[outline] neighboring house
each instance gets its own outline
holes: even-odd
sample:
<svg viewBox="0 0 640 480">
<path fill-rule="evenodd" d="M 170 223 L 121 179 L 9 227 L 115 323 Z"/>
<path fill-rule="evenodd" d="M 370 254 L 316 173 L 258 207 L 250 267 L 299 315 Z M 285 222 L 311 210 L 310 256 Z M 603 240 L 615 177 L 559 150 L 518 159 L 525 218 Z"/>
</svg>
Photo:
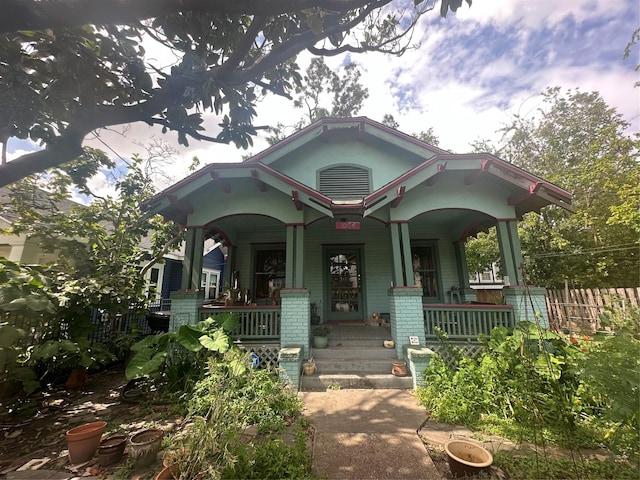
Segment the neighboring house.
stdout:
<svg viewBox="0 0 640 480">
<path fill-rule="evenodd" d="M 501 303 L 502 297 L 502 289 L 504 286 L 504 281 L 497 263 L 493 263 L 487 268 L 481 272 L 470 273 L 469 278 L 469 284 L 470 288 L 475 290 L 478 301 L 496 303 Z"/>
<path fill-rule="evenodd" d="M 14 235 L 4 233 L 17 219 L 17 215 L 14 210 L 10 207 L 9 201 L 11 194 L 10 187 L 0 187 L 0 256 L 17 263 L 30 264 L 44 264 L 53 262 L 58 258 L 55 253 L 47 252 L 42 248 L 41 239 L 36 236 L 27 236 L 26 234 Z M 41 190 L 35 190 L 33 199 L 34 203 L 40 206 L 43 211 L 52 207 L 51 201 L 45 191 Z M 63 200 L 55 202 L 55 208 L 64 213 L 69 211 L 73 208 L 81 205 L 70 200 Z"/>
<path fill-rule="evenodd" d="M 16 213 L 11 207 L 9 201 L 11 193 L 10 187 L 0 187 L 0 256 L 17 263 L 36 265 L 51 263 L 57 261 L 57 253 L 44 251 L 39 236 L 16 235 L 4 233 L 18 218 Z M 154 291 L 153 300 L 158 302 L 169 298 L 170 292 L 179 289 L 182 281 L 182 271 L 184 256 L 184 245 L 182 249 L 165 255 L 163 261 L 156 264 L 146 272 L 145 277 L 149 285 L 149 290 Z M 220 243 L 212 244 L 208 251 L 204 252 L 203 267 L 203 286 L 207 291 L 207 298 L 215 298 L 220 292 L 220 279 L 224 271 L 224 253 L 220 250 Z M 69 200 L 56 201 L 55 206 L 45 190 L 35 190 L 33 201 L 44 211 L 50 209 L 65 213 L 74 208 L 82 207 L 82 204 Z M 150 243 L 147 239 L 143 239 L 142 248 L 150 248 Z"/>
<path fill-rule="evenodd" d="M 223 242 L 228 252 L 225 282 L 246 290 L 250 306 L 233 308 L 241 313 L 243 335 L 254 340 L 273 339 L 282 347 L 280 365 L 288 379 L 297 385 L 301 361 L 310 354 L 311 313 L 324 323 L 363 322 L 376 313 L 389 320 L 397 357 L 407 361 L 415 382 L 420 382 L 421 365 L 429 358 L 428 344 L 435 338 L 435 326 L 448 330 L 453 338 L 467 338 L 499 324 L 513 324 L 516 319 L 533 319 L 537 309 L 544 314 L 544 289 L 525 287 L 520 268 L 522 261 L 516 224 L 523 214 L 553 204 L 571 211 L 570 193 L 490 154 L 452 154 L 366 118 L 322 119 L 242 163 L 212 163 L 153 197 L 144 206 L 150 214 L 159 214 L 188 228 L 185 261 L 181 289 L 171 295 L 173 324 L 193 322 L 212 311 L 202 309 L 201 262 L 205 239 Z M 478 305 L 466 267 L 464 243 L 469 236 L 496 225 L 500 246 L 502 270 L 510 285 L 503 290 L 506 305 Z"/>
</svg>

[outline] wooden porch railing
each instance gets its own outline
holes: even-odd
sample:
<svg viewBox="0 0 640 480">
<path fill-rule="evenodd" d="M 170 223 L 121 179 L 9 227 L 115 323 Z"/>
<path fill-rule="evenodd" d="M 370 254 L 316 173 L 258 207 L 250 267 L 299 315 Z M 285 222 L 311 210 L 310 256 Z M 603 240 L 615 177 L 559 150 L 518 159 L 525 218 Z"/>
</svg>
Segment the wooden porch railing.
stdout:
<svg viewBox="0 0 640 480">
<path fill-rule="evenodd" d="M 239 318 L 239 323 L 236 329 L 232 333 L 233 338 L 240 340 L 250 340 L 254 341 L 263 340 L 274 340 L 280 338 L 281 326 L 281 311 L 279 306 L 213 306 L 213 307 L 200 307 L 200 321 L 218 313 L 228 312 L 232 312 L 237 314 Z"/>
<path fill-rule="evenodd" d="M 490 335 L 491 331 L 498 326 L 511 327 L 515 326 L 512 306 L 502 305 L 485 305 L 465 304 L 461 305 L 449 304 L 423 304 L 425 333 L 427 339 L 436 339 L 435 328 L 438 327 L 447 334 L 450 340 L 463 340 L 476 341 L 480 334 Z"/>
</svg>

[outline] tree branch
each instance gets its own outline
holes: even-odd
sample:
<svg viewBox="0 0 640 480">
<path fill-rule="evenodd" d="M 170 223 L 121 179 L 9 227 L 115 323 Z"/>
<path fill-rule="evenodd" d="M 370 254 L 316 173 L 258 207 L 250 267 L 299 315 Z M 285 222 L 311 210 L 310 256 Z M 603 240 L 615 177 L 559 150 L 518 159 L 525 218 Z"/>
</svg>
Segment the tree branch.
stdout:
<svg viewBox="0 0 640 480">
<path fill-rule="evenodd" d="M 45 1 L 35 0 L 4 0 L 2 8 L 4 12 L 0 18 L 0 33 L 7 33 L 22 30 L 35 30 L 63 28 L 88 24 L 100 25 L 111 24 L 128 24 L 132 22 L 189 11 L 202 13 L 210 12 L 222 15 L 231 14 L 274 15 L 297 12 L 308 9 L 318 8 L 335 12 L 346 12 L 366 5 L 370 1 L 364 0 L 223 0 L 49 0 Z"/>
</svg>

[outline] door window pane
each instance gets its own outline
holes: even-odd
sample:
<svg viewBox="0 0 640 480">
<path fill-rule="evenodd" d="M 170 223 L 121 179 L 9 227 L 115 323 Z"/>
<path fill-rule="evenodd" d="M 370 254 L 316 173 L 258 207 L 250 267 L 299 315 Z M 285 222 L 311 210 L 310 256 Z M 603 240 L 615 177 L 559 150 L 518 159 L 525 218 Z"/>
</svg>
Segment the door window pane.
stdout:
<svg viewBox="0 0 640 480">
<path fill-rule="evenodd" d="M 329 255 L 329 267 L 331 290 L 330 296 L 331 312 L 357 312 L 359 309 L 359 277 L 357 257 L 357 253 L 353 252 L 352 253 L 336 254 Z"/>
<path fill-rule="evenodd" d="M 286 253 L 285 249 L 271 249 L 269 250 L 260 250 L 256 251 L 255 294 L 255 299 L 264 299 L 279 300 L 280 295 L 280 291 L 285 285 L 286 257 Z"/>
<path fill-rule="evenodd" d="M 414 273 L 414 279 L 415 285 L 423 288 L 423 297 L 428 297 L 435 298 L 439 297 L 438 286 L 438 275 L 435 258 L 435 248 L 431 245 L 412 245 L 411 249 L 412 253 L 412 261 Z"/>
</svg>

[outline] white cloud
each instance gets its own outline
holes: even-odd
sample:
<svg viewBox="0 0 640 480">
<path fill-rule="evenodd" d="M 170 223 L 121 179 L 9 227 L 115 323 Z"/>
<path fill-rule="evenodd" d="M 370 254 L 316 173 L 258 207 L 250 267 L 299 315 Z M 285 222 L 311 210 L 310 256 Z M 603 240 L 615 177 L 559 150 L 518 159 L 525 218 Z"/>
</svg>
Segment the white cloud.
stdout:
<svg viewBox="0 0 640 480">
<path fill-rule="evenodd" d="M 468 151 L 470 143 L 478 138 L 500 140 L 499 130 L 515 112 L 522 114 L 530 111 L 541 102 L 539 94 L 548 86 L 597 91 L 632 124 L 631 131 L 640 131 L 640 89 L 632 87 L 639 77 L 633 70 L 633 61 L 622 61 L 622 51 L 631 34 L 632 10 L 637 8 L 632 0 L 540 0 L 475 0 L 471 9 L 464 3 L 457 13 L 439 19 L 437 8 L 425 16 L 414 36 L 421 41 L 420 49 L 408 51 L 402 58 L 378 54 L 352 55 L 351 59 L 362 66 L 362 82 L 369 90 L 370 96 L 360 113 L 378 121 L 386 114 L 392 114 L 404 132 L 415 133 L 433 127 L 441 142 L 441 147 L 458 152 Z M 229 146 L 191 140 L 188 148 L 178 145 L 176 133 L 161 134 L 160 128 L 137 124 L 131 126 L 125 136 L 106 130 L 100 132 L 102 143 L 94 139 L 87 143 L 109 151 L 105 145 L 126 159 L 134 153 L 144 154 L 143 145 L 153 134 L 171 145 L 178 151 L 176 163 L 170 168 L 170 177 L 176 181 L 187 175 L 193 156 L 199 157 L 201 163 L 239 161 L 248 153 L 255 154 L 268 147 L 263 130 L 254 140 L 254 146 L 246 151 Z M 270 96 L 257 105 L 256 125 L 295 124 L 304 114 L 287 99 Z M 220 119 L 209 113 L 205 118 L 206 135 L 216 136 Z M 345 61 L 344 56 L 326 58 L 327 64 L 335 70 Z M 174 60 L 150 46 L 149 53 L 168 64 Z M 298 60 L 302 74 L 311 59 L 310 54 L 301 54 Z M 96 188 L 101 188 L 101 179 L 96 179 Z"/>
</svg>

